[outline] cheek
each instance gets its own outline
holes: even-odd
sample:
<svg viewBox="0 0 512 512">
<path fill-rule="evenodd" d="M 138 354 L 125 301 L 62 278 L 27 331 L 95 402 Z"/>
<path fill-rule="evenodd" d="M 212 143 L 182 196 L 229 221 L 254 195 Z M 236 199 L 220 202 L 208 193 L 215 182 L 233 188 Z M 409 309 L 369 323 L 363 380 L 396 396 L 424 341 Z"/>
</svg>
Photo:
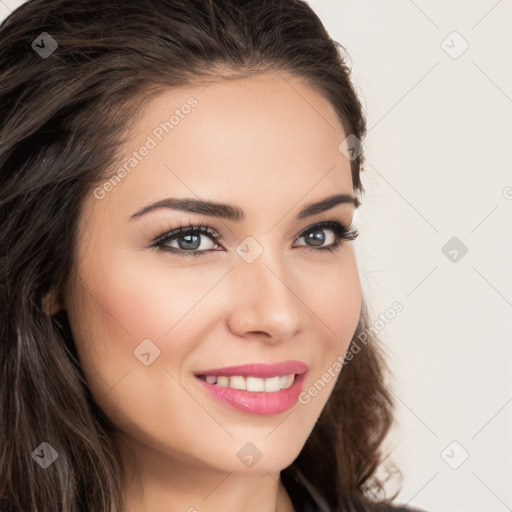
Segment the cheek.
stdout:
<svg viewBox="0 0 512 512">
<path fill-rule="evenodd" d="M 77 287 L 68 309 L 71 326 L 84 371 L 99 378 L 90 380 L 107 388 L 112 385 L 130 369 L 143 366 L 137 357 L 139 346 L 149 347 L 151 359 L 157 356 L 154 366 L 176 367 L 193 347 L 196 333 L 201 330 L 201 323 L 208 323 L 205 313 L 214 310 L 203 307 L 205 302 L 209 304 L 208 293 L 226 271 L 204 267 L 171 268 L 169 264 L 162 264 L 163 258 L 153 258 L 133 256 L 125 257 L 121 253 L 115 259 L 111 256 L 91 258 L 80 270 L 81 279 L 77 283 Z M 172 339 L 172 358 L 167 350 Z"/>
<path fill-rule="evenodd" d="M 86 296 L 98 329 L 111 333 L 116 332 L 120 334 L 117 338 L 109 336 L 110 341 L 131 339 L 133 343 L 148 338 L 156 340 L 162 339 L 182 322 L 187 322 L 191 316 L 195 315 L 195 305 L 204 298 L 223 273 L 210 268 L 206 269 L 200 266 L 187 268 L 171 265 L 164 257 L 123 257 L 122 253 L 108 269 L 102 263 L 102 271 L 98 272 L 90 268 L 86 277 L 88 286 L 94 296 L 93 304 Z"/>
<path fill-rule="evenodd" d="M 167 439 L 170 433 L 160 429 L 167 429 L 180 439 L 187 439 L 188 430 L 179 424 L 171 428 L 162 421 L 162 413 L 191 409 L 192 416 L 200 414 L 199 406 L 192 403 L 184 387 L 179 383 L 181 364 L 195 345 L 199 328 L 194 316 L 196 312 L 194 306 L 219 278 L 211 272 L 205 277 L 196 276 L 191 283 L 192 272 L 181 272 L 177 269 L 165 271 L 146 265 L 143 271 L 131 261 L 118 258 L 115 265 L 109 266 L 103 259 L 100 272 L 91 265 L 82 267 L 80 271 L 82 277 L 69 301 L 68 314 L 81 365 L 94 399 L 117 427 L 147 439 Z M 146 366 L 142 361 L 141 342 L 149 339 L 152 343 L 144 345 L 152 362 Z"/>
<path fill-rule="evenodd" d="M 318 342 L 311 350 L 314 371 L 305 379 L 303 390 L 299 398 L 298 410 L 303 421 L 312 429 L 331 395 L 342 369 L 343 358 L 356 331 L 360 316 L 362 296 L 360 281 L 355 259 L 351 253 L 344 263 L 335 269 L 331 268 L 317 274 L 317 283 L 322 285 L 321 289 L 317 287 L 317 293 L 307 296 L 311 301 L 309 305 L 314 312 L 317 324 L 317 332 L 322 334 L 316 338 Z"/>
<path fill-rule="evenodd" d="M 165 254 L 155 255 L 149 258 L 146 254 L 136 258 L 131 257 L 119 262 L 108 277 L 108 284 L 97 283 L 103 288 L 102 295 L 106 306 L 119 323 L 136 339 L 153 338 L 157 340 L 164 339 L 173 330 L 177 331 L 192 318 L 197 322 L 199 308 L 204 312 L 204 302 L 210 303 L 212 297 L 207 297 L 211 290 L 225 273 L 226 269 L 208 265 L 187 266 L 174 263 L 171 258 L 167 259 Z"/>
<path fill-rule="evenodd" d="M 361 286 L 357 269 L 354 265 L 352 270 L 348 268 L 342 277 L 343 288 L 332 291 L 334 299 L 329 309 L 329 316 L 333 326 L 332 330 L 337 334 L 335 338 L 335 347 L 338 353 L 345 352 L 355 332 L 360 317 L 361 303 L 362 299 Z"/>
<path fill-rule="evenodd" d="M 310 404 L 306 397 L 304 404 L 309 404 L 310 411 L 315 410 L 314 415 L 319 414 L 334 387 L 342 367 L 343 358 L 356 331 L 360 316 L 362 297 L 361 285 L 355 257 L 350 246 L 341 265 L 320 267 L 316 275 L 316 293 L 308 295 L 308 304 L 315 314 L 318 337 L 318 344 L 312 348 L 312 357 L 315 370 L 306 380 L 304 388 L 314 404 Z M 306 390 L 313 386 L 311 393 Z"/>
<path fill-rule="evenodd" d="M 318 324 L 319 331 L 323 333 L 323 353 L 331 358 L 345 352 L 357 327 L 360 315 L 362 297 L 361 286 L 356 260 L 351 247 L 347 247 L 343 261 L 335 265 L 319 265 L 314 273 L 310 273 L 308 283 L 304 284 L 305 302 L 311 309 Z"/>
</svg>

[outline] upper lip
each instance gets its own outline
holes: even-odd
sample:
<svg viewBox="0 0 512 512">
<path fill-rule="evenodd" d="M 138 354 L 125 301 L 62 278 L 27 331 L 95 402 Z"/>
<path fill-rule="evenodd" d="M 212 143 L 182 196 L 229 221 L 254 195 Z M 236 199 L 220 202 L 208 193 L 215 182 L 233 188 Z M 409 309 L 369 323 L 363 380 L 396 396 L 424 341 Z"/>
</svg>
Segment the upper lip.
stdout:
<svg viewBox="0 0 512 512">
<path fill-rule="evenodd" d="M 271 364 L 254 363 L 236 366 L 225 367 L 199 371 L 194 373 L 197 376 L 201 375 L 206 376 L 252 376 L 262 378 L 267 378 L 292 374 L 303 374 L 308 370 L 308 366 L 302 362 L 296 361 L 285 361 Z"/>
</svg>

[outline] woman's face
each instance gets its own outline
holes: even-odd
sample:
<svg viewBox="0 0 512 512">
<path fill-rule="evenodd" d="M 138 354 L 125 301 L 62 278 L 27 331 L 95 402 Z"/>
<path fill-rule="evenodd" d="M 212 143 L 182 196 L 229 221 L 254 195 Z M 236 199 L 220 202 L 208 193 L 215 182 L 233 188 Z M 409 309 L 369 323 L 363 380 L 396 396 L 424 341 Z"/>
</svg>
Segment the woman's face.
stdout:
<svg viewBox="0 0 512 512">
<path fill-rule="evenodd" d="M 361 307 L 360 281 L 352 242 L 342 239 L 337 251 L 320 250 L 340 240 L 333 227 L 315 228 L 308 237 L 304 230 L 327 220 L 350 226 L 355 209 L 351 202 L 333 203 L 329 209 L 300 217 L 299 212 L 309 205 L 341 193 L 353 197 L 350 162 L 338 148 L 346 136 L 332 106 L 323 97 L 289 75 L 270 73 L 257 77 L 170 90 L 154 99 L 137 120 L 133 137 L 111 173 L 118 176 L 91 191 L 83 204 L 75 263 L 77 274 L 62 293 L 79 356 L 94 398 L 119 431 L 119 437 L 139 456 L 170 466 L 217 469 L 226 472 L 276 472 L 289 465 L 299 454 L 334 386 L 335 379 L 321 378 L 342 358 L 355 331 Z M 258 369 L 224 371 L 216 385 L 196 376 L 207 370 L 250 364 L 268 365 L 288 361 L 303 365 L 271 369 L 264 382 Z M 182 234 L 151 248 L 157 237 L 188 224 L 209 229 L 218 240 L 205 233 Z M 142 211 L 150 204 L 189 198 L 180 208 L 162 207 Z M 284 375 L 299 373 L 307 369 L 287 391 L 275 391 L 273 386 L 290 384 Z M 321 379 L 316 395 L 302 403 L 296 397 Z M 193 206 L 195 201 L 226 204 L 231 207 Z M 249 392 L 227 388 L 226 383 L 236 388 L 249 385 Z M 268 392 L 251 390 L 267 385 Z M 236 375 L 254 378 L 228 379 Z"/>
</svg>

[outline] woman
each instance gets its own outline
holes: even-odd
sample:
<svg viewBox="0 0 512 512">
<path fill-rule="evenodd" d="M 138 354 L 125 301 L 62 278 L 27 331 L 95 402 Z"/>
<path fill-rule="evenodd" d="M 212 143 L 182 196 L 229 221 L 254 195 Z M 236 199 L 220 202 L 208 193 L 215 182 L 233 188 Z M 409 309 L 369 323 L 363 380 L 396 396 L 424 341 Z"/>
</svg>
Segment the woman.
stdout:
<svg viewBox="0 0 512 512">
<path fill-rule="evenodd" d="M 360 179 L 365 120 L 338 43 L 331 40 L 315 13 L 302 0 L 188 0 L 106 1 L 30 0 L 14 11 L 0 27 L 1 175 L 1 416 L 0 495 L 6 508 L 24 511 L 194 512 L 233 511 L 266 512 L 407 510 L 393 507 L 375 473 L 385 458 L 380 447 L 392 423 L 392 402 L 384 381 L 385 367 L 376 340 L 367 336 L 370 323 L 361 289 L 352 241 L 358 233 L 351 223 L 363 189 Z"/>
</svg>

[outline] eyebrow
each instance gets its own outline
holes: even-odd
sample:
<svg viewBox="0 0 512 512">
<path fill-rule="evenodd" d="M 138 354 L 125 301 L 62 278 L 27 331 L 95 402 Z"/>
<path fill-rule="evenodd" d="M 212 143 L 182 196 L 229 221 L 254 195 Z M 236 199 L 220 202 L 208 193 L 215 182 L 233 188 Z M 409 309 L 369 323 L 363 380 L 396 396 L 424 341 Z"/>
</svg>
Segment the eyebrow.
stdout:
<svg viewBox="0 0 512 512">
<path fill-rule="evenodd" d="M 189 198 L 166 198 L 139 209 L 138 211 L 131 215 L 130 219 L 136 219 L 152 211 L 163 208 L 216 217 L 237 222 L 244 220 L 245 216 L 242 209 L 233 205 Z M 317 202 L 311 203 L 303 207 L 297 215 L 297 219 L 301 219 L 321 213 L 330 209 L 340 204 L 353 204 L 357 209 L 361 204 L 359 199 L 348 194 L 337 194 L 329 197 Z"/>
</svg>

